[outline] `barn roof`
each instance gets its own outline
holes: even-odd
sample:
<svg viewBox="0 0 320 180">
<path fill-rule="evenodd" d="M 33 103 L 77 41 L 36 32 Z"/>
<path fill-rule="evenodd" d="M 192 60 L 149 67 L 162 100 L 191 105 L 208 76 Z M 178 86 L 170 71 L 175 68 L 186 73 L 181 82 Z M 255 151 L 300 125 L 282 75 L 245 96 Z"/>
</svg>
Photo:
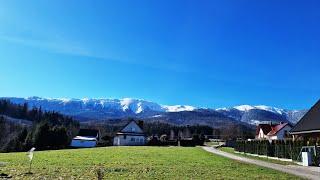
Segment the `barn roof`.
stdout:
<svg viewBox="0 0 320 180">
<path fill-rule="evenodd" d="M 97 141 L 97 138 L 93 137 L 81 136 L 77 136 L 73 138 L 73 140 L 77 140 L 88 141 Z"/>
<path fill-rule="evenodd" d="M 292 134 L 302 134 L 307 133 L 320 132 L 320 100 L 301 118 L 301 119 L 292 129 L 290 132 Z"/>
</svg>

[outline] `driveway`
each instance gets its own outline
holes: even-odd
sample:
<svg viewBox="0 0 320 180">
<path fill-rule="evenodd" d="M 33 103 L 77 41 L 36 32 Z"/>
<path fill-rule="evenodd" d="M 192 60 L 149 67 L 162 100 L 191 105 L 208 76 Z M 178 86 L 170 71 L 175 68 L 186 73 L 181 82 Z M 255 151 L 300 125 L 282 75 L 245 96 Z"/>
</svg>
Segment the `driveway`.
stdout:
<svg viewBox="0 0 320 180">
<path fill-rule="evenodd" d="M 280 171 L 298 176 L 304 178 L 315 180 L 319 180 L 320 178 L 320 167 L 307 167 L 295 165 L 282 165 L 253 159 L 245 158 L 247 157 L 242 157 L 229 153 L 221 151 L 212 147 L 202 147 L 204 150 L 214 154 L 226 157 L 235 160 L 264 167 Z"/>
</svg>

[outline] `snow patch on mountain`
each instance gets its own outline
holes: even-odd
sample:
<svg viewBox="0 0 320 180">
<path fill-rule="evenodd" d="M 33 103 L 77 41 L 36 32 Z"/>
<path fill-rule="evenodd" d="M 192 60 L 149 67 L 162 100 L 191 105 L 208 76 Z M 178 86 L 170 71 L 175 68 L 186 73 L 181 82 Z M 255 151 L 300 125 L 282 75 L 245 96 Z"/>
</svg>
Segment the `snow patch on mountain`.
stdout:
<svg viewBox="0 0 320 180">
<path fill-rule="evenodd" d="M 174 112 L 189 111 L 193 111 L 197 109 L 198 108 L 196 108 L 192 106 L 178 105 L 173 106 L 169 106 L 163 105 L 165 106 L 161 106 L 165 109 L 166 109 L 166 112 Z"/>
<path fill-rule="evenodd" d="M 250 106 L 252 105 L 238 105 L 240 106 L 236 106 L 232 108 L 219 108 L 215 110 L 220 111 L 229 111 L 233 109 L 235 109 L 243 112 L 247 112 L 251 110 L 262 110 L 271 112 L 282 115 L 287 113 L 287 110 L 282 109 L 274 107 L 272 107 L 264 105 Z"/>
<path fill-rule="evenodd" d="M 269 111 L 274 113 L 283 114 L 287 111 L 286 110 L 274 107 L 267 106 L 263 105 L 258 105 L 260 106 L 255 106 L 256 108 L 262 110 Z"/>
<path fill-rule="evenodd" d="M 242 105 L 238 106 L 235 106 L 234 108 L 240 111 L 248 111 L 254 109 L 256 108 L 254 106 L 246 105 Z"/>
</svg>

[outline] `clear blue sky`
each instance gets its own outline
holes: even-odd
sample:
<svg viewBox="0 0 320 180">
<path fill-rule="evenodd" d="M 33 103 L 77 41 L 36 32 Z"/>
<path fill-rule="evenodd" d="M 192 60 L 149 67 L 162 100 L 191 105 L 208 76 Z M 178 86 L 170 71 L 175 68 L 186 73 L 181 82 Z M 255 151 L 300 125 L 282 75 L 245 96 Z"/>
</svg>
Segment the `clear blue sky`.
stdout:
<svg viewBox="0 0 320 180">
<path fill-rule="evenodd" d="M 308 108 L 320 97 L 320 4 L 317 0 L 298 1 L 288 0 L 240 0 L 176 1 L 172 0 L 156 1 L 149 0 L 129 1 L 117 0 L 113 1 L 61 0 L 30 0 L 26 1 L 0 0 L 0 96 L 25 96 L 87 98 L 118 98 L 129 97 L 145 99 L 163 104 L 185 104 L 203 107 L 220 107 L 244 104 L 263 104 L 293 109 Z"/>
</svg>

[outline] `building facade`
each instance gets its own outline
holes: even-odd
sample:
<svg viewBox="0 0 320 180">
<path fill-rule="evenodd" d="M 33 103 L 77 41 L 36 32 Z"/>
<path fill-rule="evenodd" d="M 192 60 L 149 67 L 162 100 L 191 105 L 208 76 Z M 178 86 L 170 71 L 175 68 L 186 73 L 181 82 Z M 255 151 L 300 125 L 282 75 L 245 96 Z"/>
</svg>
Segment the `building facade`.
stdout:
<svg viewBox="0 0 320 180">
<path fill-rule="evenodd" d="M 143 131 L 143 124 L 140 120 L 138 124 L 136 121 L 132 120 L 120 131 L 118 132 L 114 138 L 113 143 L 114 146 L 141 146 L 146 144 L 146 136 L 144 132 Z"/>
</svg>

